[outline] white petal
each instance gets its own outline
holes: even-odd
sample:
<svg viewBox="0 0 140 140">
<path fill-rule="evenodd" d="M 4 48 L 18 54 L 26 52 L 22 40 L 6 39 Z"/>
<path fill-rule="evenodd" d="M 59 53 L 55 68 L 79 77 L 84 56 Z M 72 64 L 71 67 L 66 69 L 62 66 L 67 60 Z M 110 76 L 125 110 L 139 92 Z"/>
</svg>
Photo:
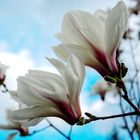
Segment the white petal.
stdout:
<svg viewBox="0 0 140 140">
<path fill-rule="evenodd" d="M 81 11 L 74 11 L 66 13 L 63 19 L 62 24 L 62 33 L 60 33 L 56 34 L 56 37 L 64 43 L 69 44 L 81 45 L 79 46 L 84 48 L 89 49 L 92 47 L 101 48 L 104 46 L 103 38 L 104 34 L 104 27 L 99 19 L 95 16 L 89 13 Z"/>
<path fill-rule="evenodd" d="M 70 59 L 69 57 L 68 63 L 66 67 L 65 74 L 65 81 L 67 85 L 69 91 L 70 101 L 73 102 L 75 100 L 79 101 L 77 100 L 79 100 L 79 96 L 83 82 L 85 74 L 85 67 L 83 61 L 79 58 L 73 54 L 71 54 Z"/>
<path fill-rule="evenodd" d="M 92 14 L 88 13 L 89 12 L 79 11 L 73 11 L 75 12 L 71 12 L 71 16 L 72 15 L 75 26 L 77 27 L 84 37 L 85 39 L 91 47 L 94 47 L 100 49 L 104 51 L 104 32 L 105 34 L 104 28 L 105 30 L 104 26 L 104 22 L 103 22 L 98 18 Z M 87 47 L 88 46 L 84 47 L 87 48 Z"/>
<path fill-rule="evenodd" d="M 17 91 L 13 91 L 9 90 L 9 92 L 12 98 L 13 99 L 20 104 L 24 103 L 19 99 Z"/>
<path fill-rule="evenodd" d="M 34 126 L 43 120 L 43 118 L 36 118 L 34 119 L 30 119 L 25 121 L 20 124 L 22 124 L 22 128 L 28 128 L 30 126 Z"/>
<path fill-rule="evenodd" d="M 83 59 L 84 63 L 88 65 L 91 65 L 89 64 L 94 63 L 94 61 L 93 63 L 94 59 L 91 53 L 91 51 L 87 51 L 89 50 L 83 48 L 78 45 L 68 44 L 62 44 L 58 45 L 54 47 L 53 46 L 53 50 L 58 57 L 66 61 L 67 61 L 67 60 L 69 57 L 69 52 L 72 52 L 73 53 L 82 59 Z"/>
<path fill-rule="evenodd" d="M 84 61 L 84 63 L 88 66 L 92 67 L 98 71 L 102 76 L 104 76 L 108 74 L 109 74 L 109 73 L 106 67 L 104 67 L 104 64 L 103 64 L 94 58 L 94 57 L 91 53 L 91 51 L 89 51 L 83 48 L 78 45 L 68 44 L 60 44 L 60 45 L 53 47 L 53 50 L 58 57 L 66 61 L 67 60 L 69 56 L 69 52 L 71 52 L 75 54 Z"/>
<path fill-rule="evenodd" d="M 67 60 L 69 56 L 68 48 L 67 48 L 63 46 L 65 45 L 61 44 L 53 47 L 52 48 L 57 57 L 65 61 L 67 61 Z"/>
<path fill-rule="evenodd" d="M 49 106 L 55 105 L 51 102 L 53 101 L 50 101 L 41 96 L 38 92 L 39 91 L 34 90 L 36 89 L 34 88 L 29 84 L 27 82 L 29 81 L 26 81 L 25 83 L 24 78 L 19 78 L 18 81 L 18 95 L 21 101 L 27 105 L 32 105 L 41 104 L 45 104 Z"/>
<path fill-rule="evenodd" d="M 32 89 L 34 89 L 37 93 L 38 91 L 38 95 L 42 96 L 43 98 L 50 99 L 55 99 L 63 101 L 65 101 L 67 97 L 66 92 L 65 85 L 63 80 L 61 77 L 61 81 L 60 81 L 55 78 L 52 78 L 55 76 L 51 77 L 40 77 L 42 76 L 38 77 L 37 75 L 32 76 L 34 75 L 31 76 L 30 73 L 26 78 L 24 77 L 25 80 L 23 81 L 27 83 L 28 80 L 28 85 L 32 87 Z"/>
<path fill-rule="evenodd" d="M 81 33 L 78 27 L 77 26 L 77 25 L 74 18 L 73 19 L 73 14 L 72 16 L 71 12 L 67 12 L 69 13 L 66 13 L 63 19 L 62 24 L 62 33 L 60 33 L 56 34 L 56 37 L 60 40 L 65 43 L 75 44 L 78 45 L 78 44 L 83 45 L 80 47 L 84 46 L 82 47 L 87 46 L 89 46 L 88 42 L 87 42 Z"/>
<path fill-rule="evenodd" d="M 3 76 L 4 75 L 8 67 L 7 65 L 0 63 L 0 72 Z"/>
<path fill-rule="evenodd" d="M 107 17 L 109 12 L 108 12 L 101 10 L 97 10 L 94 15 L 99 19 L 101 20 L 101 22 L 102 26 L 105 26 L 105 24 Z M 104 25 L 103 25 L 103 24 L 104 24 Z"/>
<path fill-rule="evenodd" d="M 106 49 L 107 57 L 107 61 L 112 71 L 112 68 L 113 70 L 111 62 L 114 63 L 111 59 L 110 61 L 110 59 L 114 58 L 116 54 L 115 55 L 116 49 L 117 49 L 119 45 L 126 28 L 127 23 L 128 19 L 128 13 L 126 5 L 121 1 L 109 12 L 108 18 L 107 16 L 106 29 L 105 33 L 106 41 Z"/>
<path fill-rule="evenodd" d="M 42 82 L 43 85 L 43 83 L 47 86 L 46 84 L 49 84 L 45 82 L 47 82 L 47 79 L 53 79 L 53 80 L 58 82 L 62 84 L 63 84 L 62 81 L 62 79 L 60 75 L 53 73 L 43 71 L 35 70 L 29 70 L 28 75 L 27 73 L 27 77 L 30 76 L 30 77 L 33 76 L 31 77 L 37 79 Z M 50 84 L 50 81 L 49 82 Z"/>
<path fill-rule="evenodd" d="M 7 130 L 17 129 L 17 126 L 13 125 L 9 125 L 11 124 L 7 125 L 0 125 L 0 129 Z"/>
<path fill-rule="evenodd" d="M 54 65 L 61 75 L 65 74 L 64 73 L 65 66 L 64 63 L 63 63 L 60 61 L 56 59 L 52 58 L 47 58 L 48 61 Z"/>
<path fill-rule="evenodd" d="M 60 80 L 61 82 L 61 77 L 58 75 L 57 74 L 44 71 L 38 70 L 29 70 L 27 75 L 30 74 L 31 75 L 41 77 L 39 76 L 44 77 L 42 76 L 48 77 L 52 77 L 56 79 L 56 80 Z"/>
<path fill-rule="evenodd" d="M 27 108 L 19 110 L 13 111 L 11 114 L 11 118 L 16 121 L 21 120 L 21 121 L 24 120 L 39 118 L 51 116 L 55 116 L 60 117 L 65 115 L 60 112 L 59 111 L 59 110 L 52 108 L 50 108 L 46 106 L 42 107 L 44 106 L 35 106 L 33 107 Z"/>
</svg>

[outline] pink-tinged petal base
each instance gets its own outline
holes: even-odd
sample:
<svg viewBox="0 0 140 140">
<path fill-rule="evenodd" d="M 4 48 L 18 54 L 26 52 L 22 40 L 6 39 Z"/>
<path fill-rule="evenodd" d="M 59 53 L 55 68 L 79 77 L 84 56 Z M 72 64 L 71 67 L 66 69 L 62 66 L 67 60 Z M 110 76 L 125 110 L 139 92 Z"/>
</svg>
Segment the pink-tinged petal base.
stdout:
<svg viewBox="0 0 140 140">
<path fill-rule="evenodd" d="M 112 75 L 111 74 L 108 70 L 108 69 L 105 68 L 102 64 L 98 63 L 99 64 L 85 64 L 88 66 L 96 70 L 100 75 L 104 77 L 104 76 L 108 75 Z"/>
<path fill-rule="evenodd" d="M 73 105 L 75 105 L 73 109 L 70 104 L 66 102 L 60 101 L 56 99 L 48 98 L 49 99 L 53 101 L 61 112 L 64 114 L 64 118 L 61 119 L 63 119 L 67 122 L 72 125 L 74 125 L 81 116 L 81 111 L 79 106 L 75 101 L 75 104 Z"/>
<path fill-rule="evenodd" d="M 107 63 L 105 54 L 106 53 L 102 52 L 106 50 L 101 51 L 103 50 L 101 50 L 96 47 L 86 38 L 75 24 L 71 21 L 73 25 L 80 34 L 85 40 L 89 45 L 91 49 L 93 56 L 100 64 L 101 62 L 102 67 L 103 67 L 105 68 L 101 68 L 101 67 L 97 65 L 96 67 L 93 63 L 93 66 L 92 65 L 88 65 L 87 63 L 87 65 L 92 67 L 95 69 L 103 76 L 109 75 L 110 70 Z"/>
<path fill-rule="evenodd" d="M 5 78 L 5 75 L 0 75 L 0 84 L 4 82 Z"/>
<path fill-rule="evenodd" d="M 109 67 L 108 67 L 106 59 L 105 54 L 102 50 L 100 50 L 92 45 L 91 48 L 93 52 L 92 52 L 96 59 L 97 60 L 107 69 L 108 69 L 109 72 Z"/>
<path fill-rule="evenodd" d="M 29 130 L 27 129 L 19 128 L 21 129 L 16 129 L 20 132 L 20 136 L 27 136 L 29 134 Z"/>
<path fill-rule="evenodd" d="M 110 56 L 107 56 L 107 60 L 109 61 L 107 61 L 110 69 L 112 70 L 110 71 L 114 74 L 117 74 L 118 73 L 118 69 L 116 57 L 116 50 L 113 50 L 113 53 L 112 51 Z"/>
</svg>

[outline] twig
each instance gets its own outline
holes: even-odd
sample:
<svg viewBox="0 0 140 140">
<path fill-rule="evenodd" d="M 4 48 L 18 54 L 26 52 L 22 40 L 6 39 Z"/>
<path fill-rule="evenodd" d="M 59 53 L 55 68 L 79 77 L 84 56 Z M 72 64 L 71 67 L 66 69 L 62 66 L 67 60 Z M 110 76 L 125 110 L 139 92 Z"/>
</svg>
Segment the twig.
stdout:
<svg viewBox="0 0 140 140">
<path fill-rule="evenodd" d="M 71 140 L 72 129 L 72 125 L 71 124 L 68 136 L 68 140 Z"/>
<path fill-rule="evenodd" d="M 95 116 L 89 113 L 84 113 L 90 118 L 88 119 L 83 118 L 85 117 L 81 117 L 81 118 L 77 124 L 78 125 L 84 125 L 93 121 L 102 120 L 104 120 L 116 118 L 128 116 L 137 115 L 137 112 L 136 111 L 132 112 L 131 112 L 114 115 L 106 116 L 101 117 Z"/>
<path fill-rule="evenodd" d="M 89 119 L 92 121 L 103 120 L 109 119 L 122 117 L 134 115 L 137 115 L 137 112 L 135 111 L 133 112 L 129 112 L 127 113 L 114 115 L 101 117 L 97 117 L 92 119 L 93 118 Z"/>
<path fill-rule="evenodd" d="M 123 121 L 124 121 L 124 123 L 129 135 L 129 134 L 132 140 L 133 140 L 133 133 L 131 131 L 129 127 L 126 119 L 125 116 L 123 116 Z M 123 105 L 122 104 L 121 96 L 120 96 L 120 107 L 123 114 L 125 113 L 123 108 Z M 121 94 L 120 94 L 121 95 Z"/>
<path fill-rule="evenodd" d="M 3 82 L 2 85 L 5 89 L 5 90 L 1 92 L 8 92 L 8 90 L 5 84 Z"/>
<path fill-rule="evenodd" d="M 46 119 L 50 126 L 52 127 L 64 137 L 68 140 L 71 140 L 70 136 L 72 129 L 73 128 L 71 128 L 68 136 L 59 129 L 54 125 L 47 119 Z"/>
<path fill-rule="evenodd" d="M 123 83 L 122 89 L 124 93 L 124 95 L 122 95 L 122 98 L 126 101 L 127 101 L 128 104 L 130 104 L 130 106 L 134 109 L 138 116 L 139 114 L 140 113 L 138 108 L 134 105 L 128 97 L 128 95 L 125 85 Z"/>
<path fill-rule="evenodd" d="M 27 136 L 31 136 L 35 134 L 43 131 L 50 127 L 50 125 L 47 126 L 39 130 L 36 130 L 34 131 L 30 134 Z"/>
</svg>

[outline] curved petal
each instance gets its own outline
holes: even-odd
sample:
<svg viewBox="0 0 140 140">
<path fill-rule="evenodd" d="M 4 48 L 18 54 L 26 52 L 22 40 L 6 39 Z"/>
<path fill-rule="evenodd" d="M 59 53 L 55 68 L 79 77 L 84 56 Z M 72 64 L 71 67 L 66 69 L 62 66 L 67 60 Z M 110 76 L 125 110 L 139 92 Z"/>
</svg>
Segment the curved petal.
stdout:
<svg viewBox="0 0 140 140">
<path fill-rule="evenodd" d="M 71 51 L 73 53 L 76 55 L 82 59 L 83 59 L 84 63 L 87 64 L 94 63 L 94 61 L 93 63 L 94 59 L 91 53 L 91 51 L 87 51 L 89 50 L 83 48 L 78 45 L 70 44 L 60 44 L 52 48 L 55 53 L 59 58 L 65 60 L 66 62 L 69 57 Z"/>
<path fill-rule="evenodd" d="M 106 20 L 109 12 L 108 12 L 101 10 L 97 10 L 94 15 L 99 19 L 101 20 L 101 22 L 102 26 L 105 26 Z M 106 27 L 104 27 L 104 28 L 105 28 Z"/>
<path fill-rule="evenodd" d="M 18 127 L 14 125 L 10 124 L 12 125 L 8 124 L 10 125 L 0 125 L 0 129 L 7 130 L 17 129 Z"/>
<path fill-rule="evenodd" d="M 26 82 L 28 81 L 23 78 L 19 78 L 18 81 L 18 95 L 21 101 L 27 105 L 30 105 L 43 104 L 50 106 L 54 106 L 54 104 L 52 103 L 53 102 L 46 99 L 40 95 L 39 95 L 38 91 L 36 91 L 34 87 L 33 89 L 31 85 Z"/>
<path fill-rule="evenodd" d="M 105 50 L 104 45 L 105 45 L 104 42 L 104 35 L 105 31 L 104 29 L 105 23 L 103 22 L 96 16 L 87 12 L 81 11 L 73 11 L 75 12 L 71 12 L 71 14 L 73 18 L 75 25 L 79 30 L 82 34 L 87 42 L 93 47 L 97 48 L 104 51 Z"/>
<path fill-rule="evenodd" d="M 107 62 L 110 68 L 113 72 L 117 72 L 118 70 L 116 63 L 116 49 L 117 49 L 119 45 L 126 28 L 128 19 L 128 13 L 126 5 L 121 1 L 109 12 L 109 14 L 107 18 L 105 35 L 106 39 L 106 54 Z"/>
<path fill-rule="evenodd" d="M 95 59 L 91 52 L 92 51 L 85 50 L 87 49 L 82 48 L 78 45 L 68 44 L 61 44 L 59 45 L 58 45 L 54 47 L 53 46 L 53 50 L 58 57 L 66 61 L 67 60 L 69 56 L 69 52 L 71 52 L 78 56 L 79 58 L 83 59 L 83 60 L 85 64 L 86 65 L 91 67 L 97 70 L 102 76 L 109 75 L 109 73 L 108 68 L 104 66 L 104 63 L 100 63 L 99 61 Z"/>
<path fill-rule="evenodd" d="M 65 70 L 65 81 L 68 88 L 70 98 L 70 102 L 74 102 L 73 101 L 78 99 L 79 98 L 79 96 L 83 82 L 85 75 L 85 67 L 83 61 L 75 55 L 73 54 L 71 54 L 70 59 L 69 57 L 68 63 Z M 77 97 L 78 95 L 78 98 Z"/>
<path fill-rule="evenodd" d="M 86 41 L 84 37 L 81 33 L 79 29 L 77 28 L 75 24 L 76 24 L 75 20 L 73 19 L 73 15 L 71 15 L 71 12 L 69 12 L 65 14 L 63 18 L 62 25 L 62 33 L 58 33 L 55 35 L 58 39 L 64 43 L 70 44 L 83 45 L 80 47 L 89 47 L 89 45 L 87 41 Z"/>
<path fill-rule="evenodd" d="M 71 11 L 73 12 L 69 12 L 64 16 L 62 24 L 62 33 L 56 35 L 56 37 L 60 39 L 61 41 L 65 43 L 70 44 L 80 45 L 80 47 L 83 47 L 87 49 L 93 47 L 95 47 L 99 49 L 104 50 L 104 26 L 100 20 L 93 15 L 87 12 L 81 11 Z"/>
<path fill-rule="evenodd" d="M 0 77 L 3 77 L 4 76 L 6 71 L 8 67 L 7 65 L 0 63 Z"/>
<path fill-rule="evenodd" d="M 47 58 L 48 61 L 55 66 L 55 67 L 62 76 L 64 73 L 65 66 L 64 63 L 63 63 L 60 61 L 56 59 L 52 58 Z"/>
<path fill-rule="evenodd" d="M 53 101 L 50 100 L 52 99 L 58 99 L 62 101 L 65 101 L 67 98 L 65 88 L 62 84 L 57 82 L 56 80 L 50 79 L 46 79 L 46 85 L 48 86 L 42 85 L 45 83 L 41 83 L 41 81 L 37 79 L 33 78 L 22 77 L 22 78 L 19 83 L 20 84 L 21 82 L 21 85 L 19 85 L 19 92 L 21 100 L 25 99 L 23 101 L 31 105 L 42 104 L 53 107 L 56 106 Z M 49 85 L 52 88 L 48 88 Z M 23 93 L 23 92 L 27 92 L 28 93 Z M 63 82 L 62 80 L 61 82 Z"/>
<path fill-rule="evenodd" d="M 70 54 L 70 57 L 67 65 L 65 70 L 64 77 L 65 75 L 65 80 L 69 93 L 69 99 L 72 110 L 74 113 L 76 117 L 80 117 L 81 115 L 81 111 L 79 101 L 79 97 L 83 83 L 85 75 L 85 67 L 83 61 L 75 55 L 74 54 Z"/>
<path fill-rule="evenodd" d="M 39 85 L 43 88 L 44 86 L 44 88 L 52 91 L 56 91 L 57 90 L 58 92 L 58 88 L 59 86 L 62 90 L 64 86 L 64 82 L 61 81 L 63 80 L 62 77 L 59 75 L 47 72 L 41 71 L 32 70 L 32 72 L 30 69 L 29 74 L 26 75 L 26 78 L 30 79 L 32 82 L 33 83 L 35 83 Z"/>
<path fill-rule="evenodd" d="M 17 91 L 13 91 L 9 90 L 9 92 L 12 98 L 13 99 L 20 104 L 24 103 L 19 99 Z"/>
<path fill-rule="evenodd" d="M 37 70 L 29 70 L 27 75 L 26 75 L 28 78 L 28 75 L 32 76 L 40 80 L 40 81 L 45 82 L 47 78 L 48 79 L 53 79 L 58 82 L 63 84 L 62 81 L 62 79 L 60 75 L 53 73 L 43 71 Z"/>
<path fill-rule="evenodd" d="M 36 118 L 34 119 L 29 119 L 25 121 L 21 122 L 22 129 L 23 128 L 27 128 L 31 126 L 34 126 L 43 120 L 43 118 Z"/>
<path fill-rule="evenodd" d="M 72 122 L 74 120 L 69 120 L 72 118 L 67 118 L 69 117 L 65 116 L 65 112 L 63 112 L 63 113 L 58 110 L 58 109 L 46 107 L 40 106 L 35 106 L 33 107 L 27 108 L 18 110 L 11 112 L 11 118 L 13 118 L 13 120 L 18 121 L 33 119 L 38 118 L 53 116 L 54 117 L 58 117 L 63 119 L 68 122 Z"/>
</svg>

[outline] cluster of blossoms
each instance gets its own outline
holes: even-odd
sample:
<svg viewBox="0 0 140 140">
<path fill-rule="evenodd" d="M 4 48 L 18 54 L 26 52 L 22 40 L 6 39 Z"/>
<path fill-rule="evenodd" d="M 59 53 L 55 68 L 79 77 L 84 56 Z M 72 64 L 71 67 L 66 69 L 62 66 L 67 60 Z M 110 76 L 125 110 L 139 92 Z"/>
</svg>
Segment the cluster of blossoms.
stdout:
<svg viewBox="0 0 140 140">
<path fill-rule="evenodd" d="M 120 43 L 125 31 L 127 23 L 128 17 L 127 8 L 123 2 L 119 2 L 114 8 L 107 12 L 102 10 L 97 11 L 93 14 L 82 11 L 75 11 L 69 12 L 64 16 L 62 24 L 62 32 L 57 34 L 57 38 L 63 43 L 53 47 L 54 51 L 59 58 L 63 60 L 67 63 L 66 65 L 61 61 L 57 59 L 48 59 L 56 68 L 60 74 L 51 73 L 42 71 L 33 70 L 29 70 L 28 74 L 17 79 L 17 91 L 10 91 L 11 96 L 18 102 L 26 105 L 20 109 L 13 111 L 11 111 L 8 115 L 13 124 L 9 128 L 13 127 L 18 130 L 22 130 L 20 129 L 23 128 L 23 122 L 28 124 L 28 126 L 34 125 L 44 118 L 49 116 L 53 116 L 58 117 L 64 120 L 68 123 L 72 125 L 79 122 L 82 114 L 81 113 L 79 98 L 85 74 L 85 65 L 89 66 L 93 68 L 99 72 L 103 77 L 107 76 L 112 77 L 117 77 L 120 73 L 120 65 L 116 57 L 116 51 Z"/>
</svg>

